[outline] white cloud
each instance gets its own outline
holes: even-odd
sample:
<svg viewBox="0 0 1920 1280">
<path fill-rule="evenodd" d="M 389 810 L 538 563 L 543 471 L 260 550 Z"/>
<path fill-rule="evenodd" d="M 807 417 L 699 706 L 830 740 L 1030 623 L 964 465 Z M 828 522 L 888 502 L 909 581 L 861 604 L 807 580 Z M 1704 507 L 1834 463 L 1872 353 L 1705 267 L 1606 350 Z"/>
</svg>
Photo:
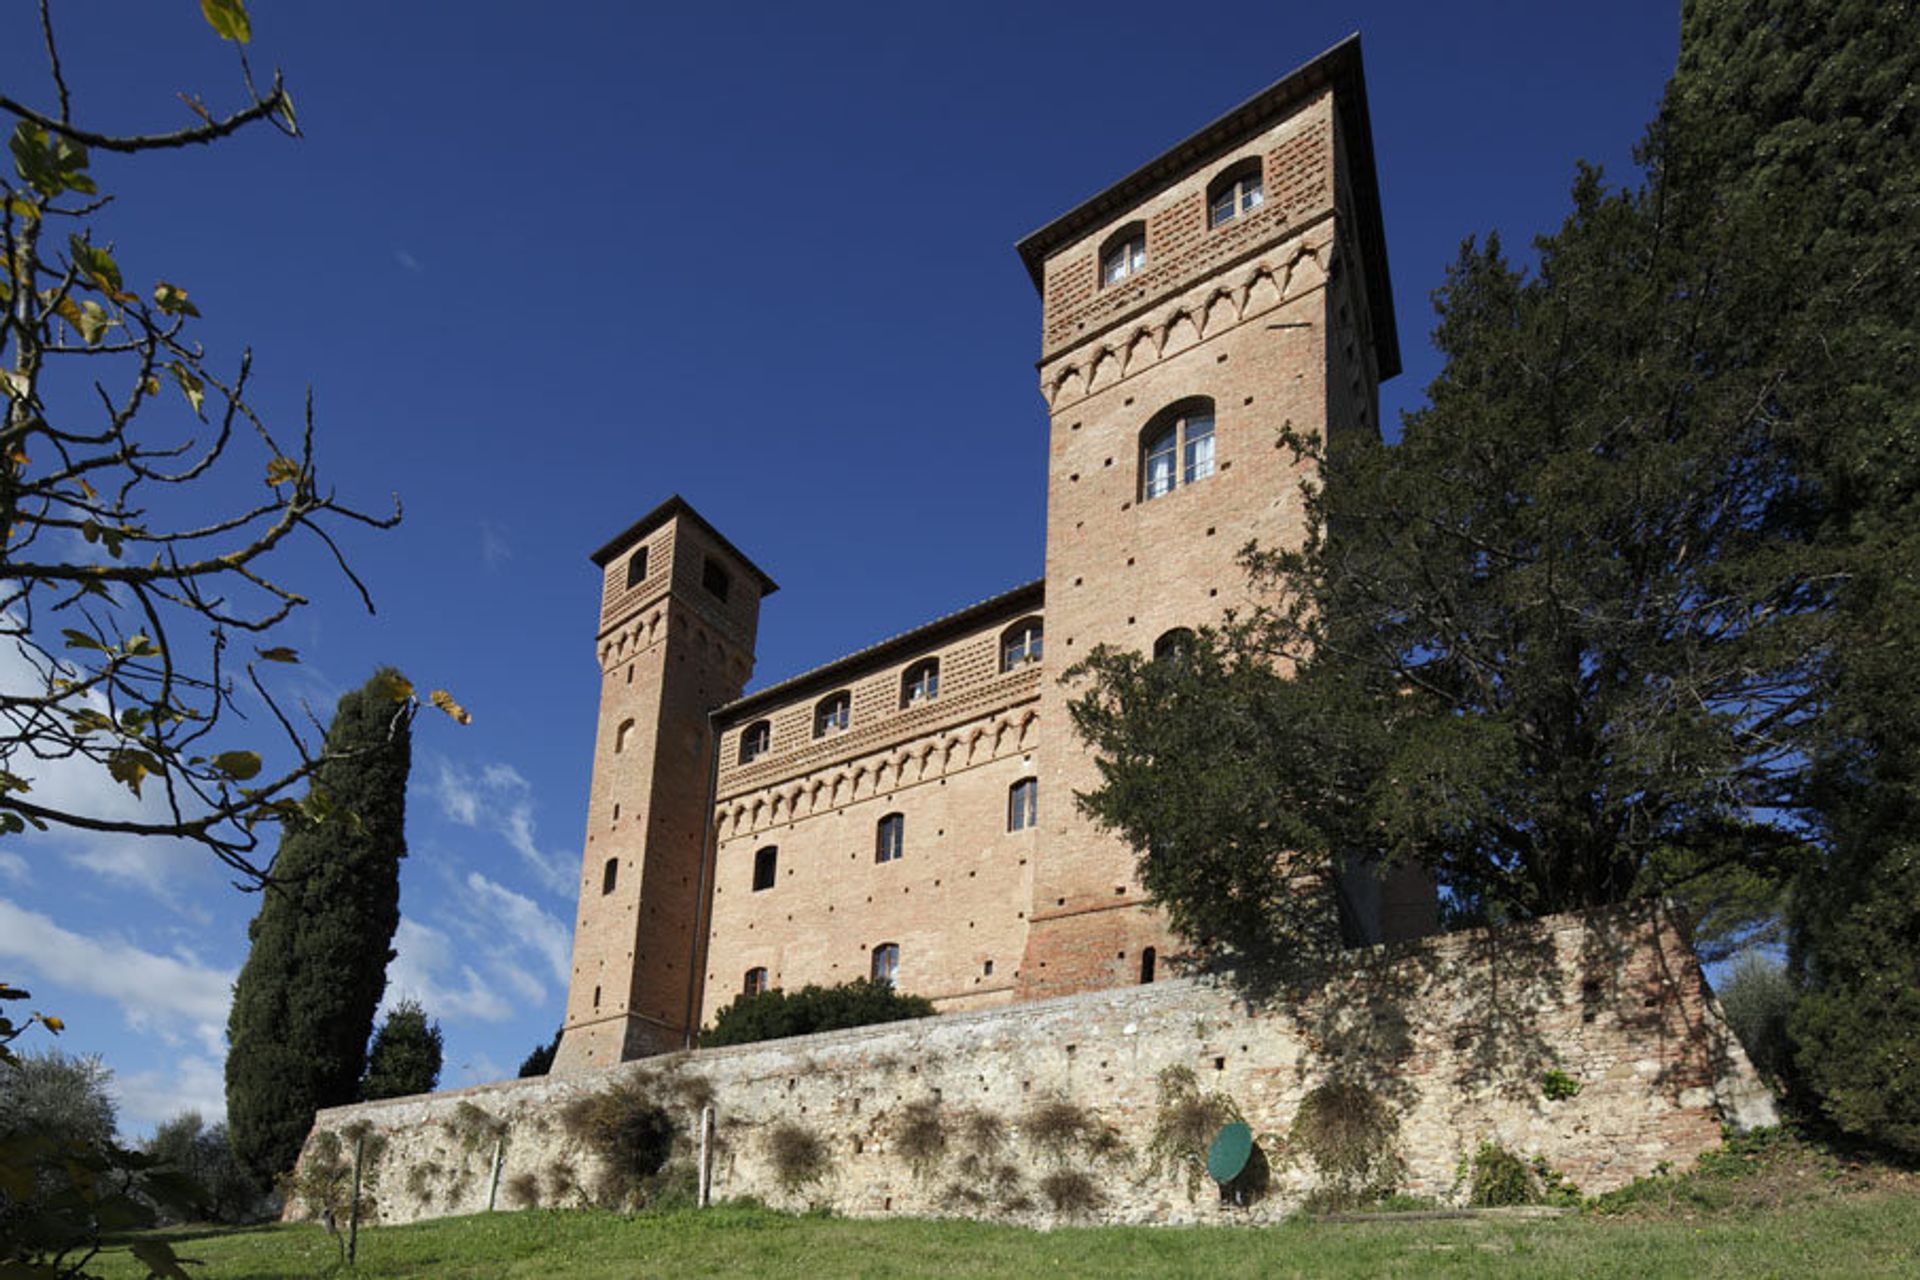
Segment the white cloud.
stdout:
<svg viewBox="0 0 1920 1280">
<path fill-rule="evenodd" d="M 569 979 L 572 936 L 567 926 L 530 899 L 495 883 L 477 872 L 470 872 L 465 883 L 479 910 L 499 926 L 491 935 L 498 938 L 501 930 L 517 945 L 540 956 L 555 979 L 563 985 Z"/>
<path fill-rule="evenodd" d="M 470 965 L 457 964 L 451 942 L 443 932 L 403 916 L 394 937 L 395 957 L 389 964 L 383 1012 L 406 997 L 418 1001 L 432 1018 L 451 1022 L 471 1020 L 490 1022 L 508 1021 L 519 1009 L 505 998 Z"/>
<path fill-rule="evenodd" d="M 434 760 L 427 789 L 445 817 L 460 826 L 489 831 L 503 838 L 533 873 L 544 890 L 571 901 L 576 891 L 576 859 L 567 852 L 547 853 L 539 847 L 535 831 L 532 785 L 511 766 L 497 763 L 484 766 L 476 776 L 443 758 Z"/>
<path fill-rule="evenodd" d="M 225 1091 L 223 1059 L 187 1055 L 175 1061 L 171 1070 L 138 1072 L 116 1077 L 113 1088 L 119 1102 L 119 1127 L 124 1137 L 149 1133 L 158 1124 L 188 1110 L 197 1111 L 209 1126 L 225 1119 Z"/>
<path fill-rule="evenodd" d="M 22 884 L 30 883 L 32 879 L 29 866 L 23 857 L 12 852 L 0 851 L 0 877 Z"/>
<path fill-rule="evenodd" d="M 224 1033 L 235 972 L 205 965 L 183 948 L 168 956 L 146 951 L 115 937 L 91 937 L 62 928 L 47 917 L 0 898 L 0 957 L 19 963 L 45 979 L 117 1002 L 131 1027 L 160 1035 L 171 1044 L 195 1037 L 214 1059 L 224 1056 Z"/>
</svg>

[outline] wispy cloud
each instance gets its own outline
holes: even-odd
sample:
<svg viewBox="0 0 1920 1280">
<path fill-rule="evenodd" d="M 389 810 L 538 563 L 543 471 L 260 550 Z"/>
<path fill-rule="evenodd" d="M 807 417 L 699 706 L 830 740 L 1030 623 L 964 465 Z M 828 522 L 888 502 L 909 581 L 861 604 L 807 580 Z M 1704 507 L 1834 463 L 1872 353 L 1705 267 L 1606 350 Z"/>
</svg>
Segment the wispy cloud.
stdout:
<svg viewBox="0 0 1920 1280">
<path fill-rule="evenodd" d="M 554 979 L 564 986 L 569 978 L 572 937 L 568 926 L 529 898 L 508 889 L 475 872 L 469 872 L 465 886 L 490 936 L 536 955 Z"/>
<path fill-rule="evenodd" d="M 498 568 L 513 557 L 513 552 L 503 527 L 491 521 L 482 521 L 481 526 L 481 552 L 483 562 L 488 569 Z"/>
<path fill-rule="evenodd" d="M 13 852 L 0 851 L 0 878 L 22 884 L 30 883 L 32 878 L 29 866 L 23 857 Z"/>
<path fill-rule="evenodd" d="M 394 260 L 406 270 L 415 274 L 423 274 L 425 269 L 422 263 L 411 253 L 405 249 L 396 247 L 393 252 Z"/>
<path fill-rule="evenodd" d="M 532 786 L 518 771 L 503 763 L 488 764 L 475 773 L 441 757 L 431 762 L 426 788 L 448 821 L 473 829 L 490 831 L 504 839 L 546 891 L 565 899 L 574 897 L 577 862 L 571 853 L 542 851 L 536 837 Z"/>
<path fill-rule="evenodd" d="M 198 1112 L 209 1125 L 225 1119 L 224 1060 L 190 1055 L 173 1062 L 171 1069 L 138 1072 L 117 1076 L 112 1087 L 119 1101 L 118 1125 L 125 1138 L 148 1133 L 161 1122 L 190 1110 Z"/>
<path fill-rule="evenodd" d="M 388 985 L 382 1009 L 389 1009 L 400 1000 L 410 998 L 419 1002 L 433 1018 L 448 1021 L 502 1022 L 511 1019 L 519 1010 L 470 965 L 459 963 L 447 934 L 413 919 L 402 917 L 394 938 L 395 956 L 388 966 Z"/>
<path fill-rule="evenodd" d="M 19 964 L 37 975 L 76 990 L 106 998 L 119 1005 L 130 1027 L 159 1035 L 172 1044 L 186 1037 L 197 1039 L 211 1058 L 224 1057 L 224 1032 L 235 972 L 201 963 L 191 952 L 178 948 L 172 955 L 149 952 L 114 936 L 90 936 L 65 929 L 47 917 L 0 898 L 0 957 Z"/>
</svg>

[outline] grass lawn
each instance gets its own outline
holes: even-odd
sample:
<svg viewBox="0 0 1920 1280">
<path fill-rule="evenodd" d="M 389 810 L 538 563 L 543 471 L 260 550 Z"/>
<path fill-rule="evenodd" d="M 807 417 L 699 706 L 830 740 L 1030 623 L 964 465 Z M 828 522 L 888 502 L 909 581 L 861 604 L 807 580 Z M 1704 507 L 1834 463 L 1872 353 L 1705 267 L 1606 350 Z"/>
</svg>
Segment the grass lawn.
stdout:
<svg viewBox="0 0 1920 1280">
<path fill-rule="evenodd" d="M 1267 1228 L 1068 1228 L 1045 1232 L 959 1221 L 855 1220 L 794 1216 L 738 1206 L 625 1216 L 597 1211 L 535 1211 L 466 1217 L 362 1232 L 356 1275 L 371 1277 L 735 1277 L 1064 1276 L 1125 1277 L 1444 1276 L 1691 1277 L 1920 1276 L 1920 1198 L 1904 1191 L 1882 1190 L 1776 1207 L 1703 1215 L 1291 1223 Z M 172 1235 L 180 1255 L 201 1260 L 209 1280 L 325 1275 L 335 1266 L 336 1245 L 315 1225 Z M 142 1273 L 121 1253 L 100 1275 L 135 1278 Z"/>
</svg>

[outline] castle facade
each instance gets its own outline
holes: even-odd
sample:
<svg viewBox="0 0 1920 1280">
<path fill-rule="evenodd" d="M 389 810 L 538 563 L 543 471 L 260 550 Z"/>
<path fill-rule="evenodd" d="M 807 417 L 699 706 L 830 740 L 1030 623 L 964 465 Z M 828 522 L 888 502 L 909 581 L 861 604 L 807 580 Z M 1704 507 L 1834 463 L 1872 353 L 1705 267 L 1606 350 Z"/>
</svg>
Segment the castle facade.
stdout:
<svg viewBox="0 0 1920 1280">
<path fill-rule="evenodd" d="M 604 576 L 596 649 L 602 685 L 569 997 L 557 1073 L 678 1049 L 740 992 L 880 976 L 951 1011 L 1155 980 L 1177 943 L 1137 885 L 1132 850 L 1076 812 L 1072 797 L 1099 779 L 1068 718 L 1060 673 L 1100 643 L 1151 652 L 1251 599 L 1235 555 L 1251 540 L 1282 546 L 1302 538 L 1301 465 L 1277 441 L 1282 424 L 1328 433 L 1378 430 L 1378 384 L 1400 368 L 1358 41 L 1349 38 L 1017 245 L 1042 300 L 1040 380 L 1050 431 L 1045 577 L 747 696 L 760 606 L 775 582 L 680 498 L 668 499 L 593 555 Z M 1416 931 L 1422 912 L 1416 887 L 1356 882 L 1363 931 L 1376 938 Z"/>
</svg>

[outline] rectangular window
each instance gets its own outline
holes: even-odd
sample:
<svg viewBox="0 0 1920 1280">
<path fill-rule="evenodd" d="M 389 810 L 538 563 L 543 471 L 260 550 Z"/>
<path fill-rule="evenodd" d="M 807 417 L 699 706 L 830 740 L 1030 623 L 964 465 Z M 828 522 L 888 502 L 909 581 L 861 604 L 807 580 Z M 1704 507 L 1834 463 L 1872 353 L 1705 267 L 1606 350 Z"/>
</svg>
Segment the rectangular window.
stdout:
<svg viewBox="0 0 1920 1280">
<path fill-rule="evenodd" d="M 739 748 L 738 759 L 740 764 L 745 765 L 767 753 L 770 745 L 770 723 L 763 720 L 750 725 L 742 732 Z"/>
<path fill-rule="evenodd" d="M 1184 482 L 1189 484 L 1214 473 L 1214 449 L 1213 418 L 1196 415 L 1188 418 L 1185 424 Z"/>
<path fill-rule="evenodd" d="M 764 993 L 768 988 L 768 970 L 763 967 L 754 967 L 746 971 L 743 983 L 743 994 L 750 996 L 754 996 Z"/>
<path fill-rule="evenodd" d="M 850 694 L 841 691 L 824 699 L 816 706 L 813 736 L 818 738 L 845 731 L 850 723 Z"/>
<path fill-rule="evenodd" d="M 702 580 L 704 588 L 717 599 L 723 601 L 727 600 L 730 589 L 730 576 L 723 566 L 711 558 L 707 558 L 704 563 Z"/>
<path fill-rule="evenodd" d="M 1172 491 L 1175 486 L 1176 444 L 1177 432 L 1170 431 L 1151 443 L 1146 459 L 1145 497 L 1151 499 L 1162 496 Z"/>
<path fill-rule="evenodd" d="M 757 851 L 755 855 L 752 884 L 752 891 L 757 892 L 774 888 L 777 875 L 777 846 L 768 846 Z"/>
<path fill-rule="evenodd" d="M 630 589 L 640 584 L 646 578 L 648 563 L 648 546 L 642 545 L 630 558 L 627 563 L 626 585 Z"/>
<path fill-rule="evenodd" d="M 875 862 L 884 863 L 900 859 L 904 849 L 904 816 L 895 812 L 882 818 L 877 827 Z"/>
<path fill-rule="evenodd" d="M 896 983 L 899 961 L 899 948 L 897 944 L 885 943 L 873 948 L 870 975 L 873 981 L 892 986 Z"/>
<path fill-rule="evenodd" d="M 1016 782 L 1009 791 L 1008 831 L 1020 831 L 1034 827 L 1037 822 L 1037 779 L 1027 778 Z"/>
</svg>

